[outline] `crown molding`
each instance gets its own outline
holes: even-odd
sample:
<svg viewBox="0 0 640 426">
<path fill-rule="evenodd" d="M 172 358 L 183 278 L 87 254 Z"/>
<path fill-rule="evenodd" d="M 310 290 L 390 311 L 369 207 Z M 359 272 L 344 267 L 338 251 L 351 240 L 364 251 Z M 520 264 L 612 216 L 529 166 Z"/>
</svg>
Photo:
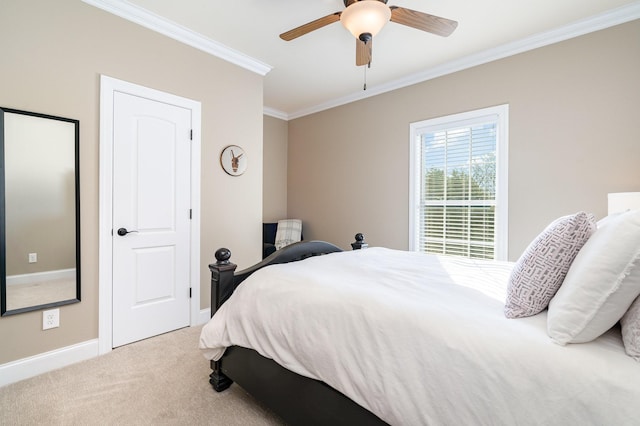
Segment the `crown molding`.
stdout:
<svg viewBox="0 0 640 426">
<path fill-rule="evenodd" d="M 272 67 L 243 53 L 217 42 L 165 18 L 159 16 L 147 10 L 132 4 L 124 0 L 82 0 L 83 2 L 135 23 L 169 37 L 175 40 L 200 50 L 263 76 L 270 71 Z"/>
<path fill-rule="evenodd" d="M 640 0 L 629 5 L 623 6 L 589 18 L 549 31 L 532 36 L 456 60 L 429 69 L 379 86 L 368 87 L 366 92 L 363 91 L 335 99 L 307 108 L 302 109 L 288 114 L 289 120 L 301 117 L 405 87 L 476 66 L 563 41 L 590 33 L 635 20 L 640 18 Z"/>
<path fill-rule="evenodd" d="M 283 120 L 288 121 L 289 117 L 287 113 L 276 109 L 265 106 L 263 108 L 263 114 L 269 116 Z"/>
</svg>

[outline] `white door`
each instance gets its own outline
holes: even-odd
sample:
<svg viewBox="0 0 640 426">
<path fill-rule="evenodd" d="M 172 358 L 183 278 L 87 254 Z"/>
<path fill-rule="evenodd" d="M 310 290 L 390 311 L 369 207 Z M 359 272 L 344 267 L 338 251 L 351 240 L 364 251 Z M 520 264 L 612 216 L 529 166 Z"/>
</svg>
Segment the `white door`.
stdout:
<svg viewBox="0 0 640 426">
<path fill-rule="evenodd" d="M 181 107 L 129 94 L 116 92 L 113 101 L 113 204 L 112 223 L 113 336 L 113 347 L 119 346 L 186 326 L 190 324 L 190 156 L 191 110 Z"/>
</svg>

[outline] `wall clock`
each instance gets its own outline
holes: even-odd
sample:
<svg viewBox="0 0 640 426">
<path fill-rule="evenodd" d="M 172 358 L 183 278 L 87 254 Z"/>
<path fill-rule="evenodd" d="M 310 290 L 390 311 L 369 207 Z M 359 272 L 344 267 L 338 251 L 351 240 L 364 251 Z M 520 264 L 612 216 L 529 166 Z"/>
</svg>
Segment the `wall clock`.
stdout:
<svg viewBox="0 0 640 426">
<path fill-rule="evenodd" d="M 222 150 L 220 158 L 221 165 L 226 173 L 232 176 L 239 176 L 243 174 L 247 167 L 247 160 L 246 155 L 243 149 L 236 145 L 229 145 Z"/>
</svg>

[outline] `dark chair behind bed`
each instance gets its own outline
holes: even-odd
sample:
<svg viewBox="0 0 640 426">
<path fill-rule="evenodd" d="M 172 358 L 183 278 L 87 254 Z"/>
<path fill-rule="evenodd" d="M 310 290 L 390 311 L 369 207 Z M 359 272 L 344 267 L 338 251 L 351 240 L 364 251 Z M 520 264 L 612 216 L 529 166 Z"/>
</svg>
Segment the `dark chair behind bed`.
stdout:
<svg viewBox="0 0 640 426">
<path fill-rule="evenodd" d="M 277 229 L 278 222 L 273 223 L 263 223 L 263 259 L 264 259 L 274 252 L 276 251 L 275 244 L 275 240 Z M 304 240 L 302 233 L 301 235 L 301 240 Z"/>
</svg>

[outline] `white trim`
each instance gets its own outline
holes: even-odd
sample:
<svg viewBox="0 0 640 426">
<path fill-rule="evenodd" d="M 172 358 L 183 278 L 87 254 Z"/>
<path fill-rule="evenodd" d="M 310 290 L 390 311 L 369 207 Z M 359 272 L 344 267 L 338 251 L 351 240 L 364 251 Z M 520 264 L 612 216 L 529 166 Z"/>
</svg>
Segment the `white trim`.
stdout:
<svg viewBox="0 0 640 426">
<path fill-rule="evenodd" d="M 273 67 L 216 41 L 208 38 L 187 28 L 138 6 L 123 0 L 81 0 L 84 2 L 159 33 L 185 44 L 205 52 L 263 76 L 267 74 Z"/>
<path fill-rule="evenodd" d="M 418 146 L 419 140 L 418 141 L 419 136 L 417 130 L 419 123 L 410 123 L 409 154 L 409 206 L 408 231 L 409 251 L 417 251 L 417 237 L 415 232 L 416 214 L 415 204 L 420 198 L 420 188 L 417 184 L 417 179 L 421 169 Z"/>
<path fill-rule="evenodd" d="M 267 107 L 263 107 L 263 114 L 269 116 L 283 120 L 288 121 L 289 117 L 285 112 L 271 108 Z"/>
<path fill-rule="evenodd" d="M 199 324 L 200 318 L 200 205 L 201 123 L 201 106 L 200 102 L 101 75 L 100 86 L 100 132 L 99 189 L 99 320 L 98 329 L 99 353 L 103 354 L 112 351 L 112 223 L 113 125 L 113 100 L 115 92 L 122 92 L 181 106 L 192 111 L 193 139 L 191 145 L 191 199 L 192 217 L 191 221 L 190 276 L 192 292 L 190 307 L 190 326 Z"/>
<path fill-rule="evenodd" d="M 191 208 L 192 212 L 191 223 L 191 247 L 190 251 L 191 263 L 190 268 L 191 286 L 190 327 L 201 323 L 199 322 L 200 300 L 200 283 L 201 257 L 200 253 L 201 233 L 201 123 L 201 104 L 197 101 L 197 108 L 192 108 L 192 124 L 193 134 L 191 144 Z"/>
<path fill-rule="evenodd" d="M 504 104 L 496 106 L 410 123 L 409 192 L 409 250 L 413 251 L 418 249 L 418 236 L 415 231 L 416 225 L 416 204 L 420 199 L 420 187 L 416 184 L 421 172 L 420 159 L 417 146 L 420 141 L 420 134 L 427 126 L 431 132 L 440 127 L 450 127 L 462 124 L 467 121 L 489 116 L 497 117 L 497 124 L 498 134 L 496 140 L 496 202 L 495 233 L 496 237 L 495 248 L 495 260 L 506 260 L 508 256 L 508 172 L 509 104 Z M 500 179 L 501 175 L 505 179 Z"/>
<path fill-rule="evenodd" d="M 211 309 L 207 308 L 205 309 L 200 310 L 197 324 L 204 324 L 208 322 L 211 317 Z"/>
<path fill-rule="evenodd" d="M 100 92 L 100 138 L 99 161 L 99 292 L 98 296 L 99 308 L 99 320 L 98 327 L 99 353 L 104 354 L 112 350 L 112 241 L 111 237 L 112 229 L 112 198 L 113 194 L 112 181 L 113 154 L 112 150 L 113 128 L 113 93 L 115 89 L 112 85 L 111 79 L 101 75 Z"/>
<path fill-rule="evenodd" d="M 496 165 L 496 198 L 499 202 L 496 208 L 496 215 L 495 232 L 498 237 L 495 248 L 496 252 L 496 259 L 505 261 L 508 260 L 508 225 L 509 211 L 508 184 L 509 178 L 508 173 L 509 153 L 508 155 L 509 143 L 509 105 L 506 104 L 495 107 L 498 112 L 498 127 Z"/>
<path fill-rule="evenodd" d="M 535 35 L 467 56 L 379 86 L 368 86 L 366 92 L 362 91 L 338 98 L 313 106 L 289 113 L 287 118 L 290 120 L 381 94 L 463 70 L 528 51 L 563 41 L 614 26 L 635 20 L 640 18 L 640 2 L 635 2 L 577 22 L 552 30 Z"/>
<path fill-rule="evenodd" d="M 18 360 L 0 365 L 0 387 L 23 380 L 61 368 L 82 361 L 98 356 L 98 338 L 87 341 Z"/>
</svg>

